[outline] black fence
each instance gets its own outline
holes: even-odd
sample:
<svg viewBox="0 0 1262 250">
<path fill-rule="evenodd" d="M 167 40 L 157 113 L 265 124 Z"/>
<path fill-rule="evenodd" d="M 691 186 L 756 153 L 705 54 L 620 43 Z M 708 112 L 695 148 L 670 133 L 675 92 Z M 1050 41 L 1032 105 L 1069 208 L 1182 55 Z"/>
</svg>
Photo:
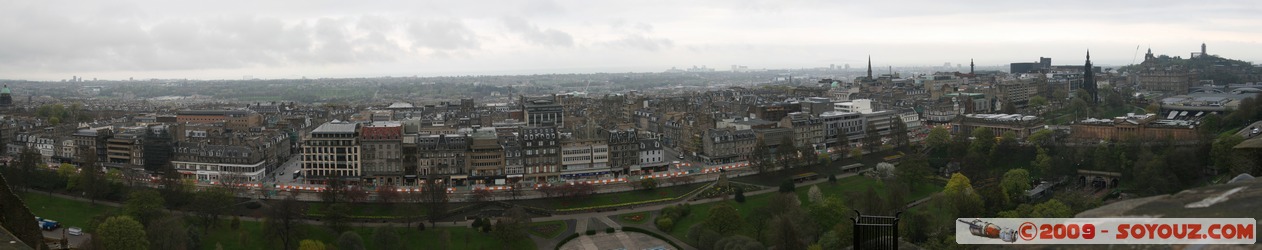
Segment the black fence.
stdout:
<svg viewBox="0 0 1262 250">
<path fill-rule="evenodd" d="M 900 211 L 893 216 L 880 216 L 862 215 L 859 211 L 855 210 L 856 216 L 852 218 L 854 225 L 853 227 L 854 231 L 854 249 L 898 249 L 898 226 Z"/>
</svg>

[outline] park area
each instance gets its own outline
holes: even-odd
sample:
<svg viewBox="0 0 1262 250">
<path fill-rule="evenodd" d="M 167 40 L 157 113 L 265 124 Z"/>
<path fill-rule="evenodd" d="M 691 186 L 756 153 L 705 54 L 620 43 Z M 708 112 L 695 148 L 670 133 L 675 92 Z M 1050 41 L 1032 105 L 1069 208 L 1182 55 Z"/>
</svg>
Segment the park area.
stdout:
<svg viewBox="0 0 1262 250">
<path fill-rule="evenodd" d="M 847 207 L 854 208 L 859 207 L 856 199 L 852 198 L 859 192 L 863 192 L 871 187 L 880 197 L 884 198 L 890 194 L 882 181 L 862 176 L 851 176 L 839 179 L 835 182 L 823 182 L 816 184 L 800 186 L 796 187 L 794 192 L 805 205 L 809 199 L 808 193 L 811 187 L 819 187 L 821 193 L 825 197 L 839 197 Z M 687 238 L 688 229 L 710 217 L 710 209 L 721 204 L 728 204 L 737 210 L 742 218 L 750 219 L 758 209 L 767 206 L 771 201 L 776 192 L 748 196 L 743 203 L 731 200 L 691 205 L 691 214 L 680 219 L 669 232 L 673 236 L 691 244 L 695 242 Z M 919 183 L 913 186 L 906 198 L 907 202 L 923 199 L 942 190 L 944 183 L 935 182 Z M 756 234 L 747 226 L 747 232 L 741 233 L 748 236 Z"/>
<path fill-rule="evenodd" d="M 449 227 L 429 228 L 423 231 L 397 224 L 393 229 L 408 249 L 431 249 L 443 243 L 450 247 L 446 249 L 536 249 L 535 244 L 528 240 L 506 243 L 499 240 L 491 233 L 479 232 L 467 227 Z M 93 217 L 117 212 L 120 208 L 99 204 L 94 205 L 87 202 L 34 192 L 28 192 L 21 197 L 33 213 L 39 216 L 57 220 L 67 227 L 80 227 L 90 233 L 96 230 L 88 226 Z M 274 249 L 279 247 L 273 239 L 263 232 L 263 222 L 243 219 L 237 229 L 231 228 L 228 216 L 201 236 L 199 249 Z M 338 235 L 322 225 L 300 225 L 300 238 L 319 240 L 328 244 L 334 243 Z M 352 227 L 351 231 L 355 232 L 363 238 L 366 249 L 380 249 L 372 239 L 376 228 L 372 227 Z"/>
</svg>

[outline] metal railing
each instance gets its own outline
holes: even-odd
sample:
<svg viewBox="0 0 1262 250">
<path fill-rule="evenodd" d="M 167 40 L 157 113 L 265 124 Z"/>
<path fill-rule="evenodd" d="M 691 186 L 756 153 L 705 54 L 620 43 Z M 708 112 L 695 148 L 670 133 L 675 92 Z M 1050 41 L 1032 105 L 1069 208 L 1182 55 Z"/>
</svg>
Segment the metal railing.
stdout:
<svg viewBox="0 0 1262 250">
<path fill-rule="evenodd" d="M 898 249 L 898 228 L 899 216 L 903 212 L 899 212 L 892 216 L 882 216 L 862 215 L 858 210 L 854 210 L 856 216 L 851 218 L 853 222 L 854 249 Z"/>
</svg>

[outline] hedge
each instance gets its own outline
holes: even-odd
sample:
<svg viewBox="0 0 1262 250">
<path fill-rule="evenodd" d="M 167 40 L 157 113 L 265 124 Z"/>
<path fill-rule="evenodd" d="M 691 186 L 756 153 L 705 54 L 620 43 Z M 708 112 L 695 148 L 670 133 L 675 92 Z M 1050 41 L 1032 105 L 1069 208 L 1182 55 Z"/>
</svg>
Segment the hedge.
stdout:
<svg viewBox="0 0 1262 250">
<path fill-rule="evenodd" d="M 657 233 L 645 229 L 634 227 L 623 227 L 623 231 L 636 232 L 641 233 L 657 238 L 666 242 L 676 249 L 684 249 L 677 244 L 673 241 Z"/>
<path fill-rule="evenodd" d="M 562 246 L 566 244 L 567 242 L 579 237 L 579 233 L 574 233 L 558 242 L 554 249 L 556 250 L 560 250 Z"/>
</svg>

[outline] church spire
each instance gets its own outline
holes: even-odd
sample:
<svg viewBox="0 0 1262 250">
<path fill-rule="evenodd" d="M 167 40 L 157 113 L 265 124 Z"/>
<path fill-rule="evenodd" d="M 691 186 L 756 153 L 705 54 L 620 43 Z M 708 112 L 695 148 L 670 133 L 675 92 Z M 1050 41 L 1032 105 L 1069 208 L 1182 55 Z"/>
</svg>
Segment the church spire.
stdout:
<svg viewBox="0 0 1262 250">
<path fill-rule="evenodd" d="M 872 74 L 871 57 L 869 54 L 868 58 L 867 73 L 867 77 L 869 80 L 873 79 Z"/>
<path fill-rule="evenodd" d="M 970 58 L 970 74 L 974 74 L 975 64 L 974 65 L 974 60 Z"/>
</svg>

